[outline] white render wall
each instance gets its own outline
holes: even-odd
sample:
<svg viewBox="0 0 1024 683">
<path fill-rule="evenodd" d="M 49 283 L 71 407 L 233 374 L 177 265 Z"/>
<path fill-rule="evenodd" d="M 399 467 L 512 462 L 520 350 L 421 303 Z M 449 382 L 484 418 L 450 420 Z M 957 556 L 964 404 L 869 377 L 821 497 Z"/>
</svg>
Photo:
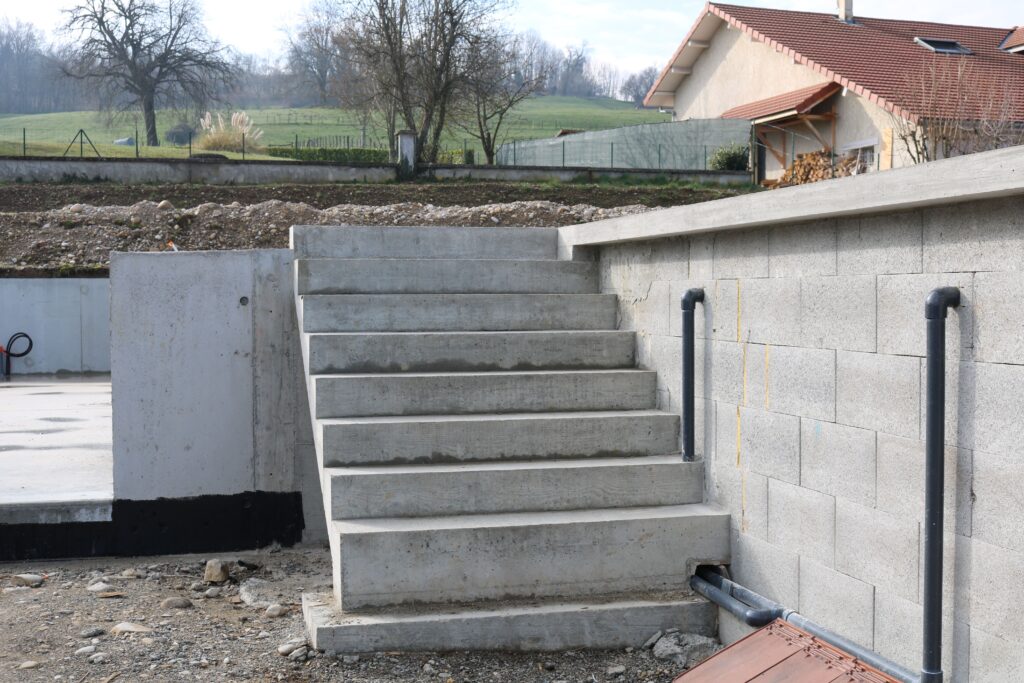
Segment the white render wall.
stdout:
<svg viewBox="0 0 1024 683">
<path fill-rule="evenodd" d="M 661 408 L 680 410 L 680 297 L 687 287 L 703 286 L 708 299 L 697 311 L 697 448 L 707 461 L 707 499 L 732 511 L 734 574 L 741 583 L 915 670 L 920 666 L 922 555 L 925 297 L 934 286 L 960 286 L 964 304 L 948 318 L 945 666 L 949 680 L 978 682 L 1024 680 L 1024 506 L 1021 494 L 1024 460 L 1024 147 L 810 187 L 789 189 L 616 220 L 606 232 L 598 225 L 563 229 L 563 247 L 617 241 L 592 248 L 601 265 L 602 291 L 620 295 L 621 328 L 638 331 L 638 363 L 658 371 Z M 808 204 L 826 211 L 885 201 L 902 192 L 907 205 L 926 201 L 933 206 L 806 221 Z M 775 222 L 755 229 L 708 229 L 708 216 L 734 217 L 733 208 L 759 205 Z M 723 612 L 723 636 L 733 641 L 745 631 Z M 927 198 L 916 182 L 922 173 L 933 179 Z M 645 240 L 673 224 L 679 235 Z M 995 191 L 1004 196 L 960 202 Z M 805 219 L 790 223 L 783 208 Z"/>
</svg>

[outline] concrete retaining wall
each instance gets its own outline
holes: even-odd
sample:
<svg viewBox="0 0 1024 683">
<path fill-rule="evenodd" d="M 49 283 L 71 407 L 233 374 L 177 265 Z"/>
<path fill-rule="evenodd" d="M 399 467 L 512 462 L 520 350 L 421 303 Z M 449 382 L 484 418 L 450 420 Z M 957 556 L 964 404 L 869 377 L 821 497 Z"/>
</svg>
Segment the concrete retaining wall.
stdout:
<svg viewBox="0 0 1024 683">
<path fill-rule="evenodd" d="M 76 159 L 0 157 L 0 182 L 32 182 L 105 181 L 129 183 L 181 183 L 236 184 L 369 182 L 385 182 L 397 179 L 395 166 L 343 166 L 326 163 L 305 163 L 262 161 L 191 161 L 183 159 L 154 160 L 140 159 Z"/>
<path fill-rule="evenodd" d="M 561 182 L 593 182 L 600 179 L 629 178 L 639 180 L 649 180 L 655 178 L 665 178 L 676 181 L 726 185 L 738 185 L 751 183 L 751 174 L 747 172 L 711 171 L 634 170 L 599 168 L 572 168 L 509 166 L 476 166 L 454 165 L 422 167 L 418 172 L 425 177 L 440 179 L 491 180 L 534 182 L 554 181 Z"/>
<path fill-rule="evenodd" d="M 302 492 L 307 539 L 325 538 L 325 524 L 292 295 L 292 267 L 290 250 L 256 250 L 252 251 L 168 253 L 113 253 L 111 264 L 111 344 L 113 399 L 114 498 L 138 501 L 237 494 L 251 491 Z"/>
<path fill-rule="evenodd" d="M 923 530 L 924 298 L 934 286 L 957 285 L 964 302 L 948 319 L 945 669 L 951 680 L 978 683 L 1024 678 L 1024 548 L 1021 482 L 1024 467 L 1024 147 L 907 169 L 669 210 L 561 231 L 564 250 L 599 259 L 603 291 L 620 295 L 621 327 L 638 331 L 638 363 L 658 371 L 661 408 L 680 410 L 680 297 L 688 287 L 703 286 L 708 299 L 697 314 L 697 448 L 707 461 L 706 497 L 732 511 L 734 574 L 741 583 L 913 669 L 920 665 Z M 723 636 L 732 641 L 745 630 L 723 612 Z"/>
<path fill-rule="evenodd" d="M 32 338 L 34 346 L 30 354 L 23 358 L 12 359 L 12 374 L 36 374 L 110 372 L 109 284 L 106 278 L 0 278 L 0 344 L 6 344 L 11 335 L 23 331 Z M 15 351 L 24 348 L 22 340 L 15 347 Z"/>
</svg>

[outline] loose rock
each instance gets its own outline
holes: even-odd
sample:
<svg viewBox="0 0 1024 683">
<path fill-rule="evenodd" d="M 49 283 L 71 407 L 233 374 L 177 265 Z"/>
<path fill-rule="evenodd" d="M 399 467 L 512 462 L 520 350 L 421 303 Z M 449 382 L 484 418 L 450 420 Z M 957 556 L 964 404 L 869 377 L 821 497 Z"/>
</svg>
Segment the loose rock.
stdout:
<svg viewBox="0 0 1024 683">
<path fill-rule="evenodd" d="M 690 668 L 703 661 L 716 653 L 721 649 L 721 645 L 715 640 L 701 635 L 675 632 L 666 634 L 654 645 L 652 653 L 656 659 L 668 660 L 681 667 Z"/>
<path fill-rule="evenodd" d="M 185 598 L 181 597 L 169 597 L 160 602 L 160 606 L 165 609 L 188 609 L 193 607 L 192 602 Z"/>
<path fill-rule="evenodd" d="M 28 660 L 20 664 L 19 669 L 22 670 L 34 669 L 39 667 L 40 663 L 32 660 Z"/>
<path fill-rule="evenodd" d="M 25 586 L 33 588 L 37 588 L 43 584 L 44 578 L 43 576 L 35 574 L 20 574 L 12 577 L 14 585 L 19 586 Z"/>
<path fill-rule="evenodd" d="M 291 643 L 287 643 L 280 645 L 277 649 L 278 653 L 283 656 L 287 656 L 299 648 L 305 645 L 303 642 L 295 642 Z"/>
<path fill-rule="evenodd" d="M 76 656 L 86 655 L 90 655 L 96 652 L 97 646 L 93 645 L 89 645 L 78 649 L 75 653 Z"/>
<path fill-rule="evenodd" d="M 215 598 L 220 597 L 221 593 L 221 589 L 217 587 L 213 587 L 207 590 L 206 590 L 204 594 L 206 598 Z"/>
<path fill-rule="evenodd" d="M 92 584 L 87 587 L 88 591 L 96 593 L 104 593 L 113 591 L 114 587 L 106 582 L 100 581 Z"/>
<path fill-rule="evenodd" d="M 266 610 L 265 615 L 272 618 L 277 618 L 282 617 L 288 612 L 287 608 L 281 605 L 277 604 L 271 604 Z"/>
<path fill-rule="evenodd" d="M 169 200 L 163 200 L 157 205 L 157 209 L 163 211 L 169 210 L 173 210 L 174 206 Z"/>
<path fill-rule="evenodd" d="M 153 629 L 142 625 L 129 622 L 122 622 L 111 628 L 111 635 L 118 635 L 128 633 L 148 633 L 153 631 Z"/>
<path fill-rule="evenodd" d="M 614 665 L 607 668 L 606 674 L 609 676 L 621 676 L 625 674 L 626 668 L 624 665 Z"/>
<path fill-rule="evenodd" d="M 212 559 L 207 561 L 204 573 L 204 581 L 208 583 L 221 583 L 226 582 L 229 578 L 229 571 L 227 566 L 219 559 Z"/>
<path fill-rule="evenodd" d="M 90 627 L 82 630 L 78 635 L 82 638 L 92 638 L 100 636 L 104 634 L 105 630 L 101 628 L 97 627 Z"/>
</svg>

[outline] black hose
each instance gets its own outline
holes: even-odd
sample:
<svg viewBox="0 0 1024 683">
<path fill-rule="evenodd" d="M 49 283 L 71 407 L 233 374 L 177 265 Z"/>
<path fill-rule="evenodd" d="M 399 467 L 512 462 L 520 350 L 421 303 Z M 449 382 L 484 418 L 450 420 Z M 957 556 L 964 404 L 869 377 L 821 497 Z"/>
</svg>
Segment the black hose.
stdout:
<svg viewBox="0 0 1024 683">
<path fill-rule="evenodd" d="M 33 346 L 33 342 L 30 336 L 22 331 L 11 336 L 7 342 L 6 346 L 0 347 L 0 351 L 3 376 L 6 380 L 11 374 L 11 358 L 19 358 L 27 356 L 32 350 Z M 12 350 L 14 344 L 22 339 L 27 340 L 27 346 L 22 352 L 16 352 Z"/>
</svg>

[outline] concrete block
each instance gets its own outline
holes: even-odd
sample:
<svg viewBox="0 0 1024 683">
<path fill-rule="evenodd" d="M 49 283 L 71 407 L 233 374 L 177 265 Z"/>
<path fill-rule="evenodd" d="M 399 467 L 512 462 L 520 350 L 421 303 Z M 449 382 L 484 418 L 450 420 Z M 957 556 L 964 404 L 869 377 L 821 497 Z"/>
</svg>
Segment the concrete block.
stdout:
<svg viewBox="0 0 1024 683">
<path fill-rule="evenodd" d="M 875 650 L 880 654 L 916 672 L 921 666 L 923 613 L 920 605 L 886 591 L 885 586 L 880 584 L 875 593 Z M 974 657 L 972 635 L 966 623 L 956 620 L 950 613 L 943 617 L 943 669 L 949 681 L 974 681 L 974 677 L 968 678 L 969 663 Z"/>
<path fill-rule="evenodd" d="M 1019 639 L 1009 640 L 996 637 L 981 630 L 972 628 L 970 632 L 970 672 L 969 680 L 973 683 L 1003 683 L 1024 680 L 1024 650 Z"/>
<path fill-rule="evenodd" d="M 455 293 L 588 293 L 599 291 L 596 264 L 587 262 L 444 259 L 301 259 L 296 261 L 296 294 Z"/>
<path fill-rule="evenodd" d="M 719 404 L 716 413 L 717 454 L 723 458 L 730 453 L 736 453 L 735 461 L 759 474 L 798 484 L 800 473 L 800 418 L 751 408 L 735 408 L 727 404 Z"/>
<path fill-rule="evenodd" d="M 973 498 L 973 515 L 967 530 L 968 534 L 981 541 L 1006 548 L 1024 554 L 1024 538 L 1021 534 L 1022 509 L 1012 503 L 1020 500 L 1021 484 L 1024 479 L 1024 463 L 1019 452 L 996 454 L 978 451 L 973 453 L 973 475 L 972 484 L 966 493 L 968 504 Z M 965 506 L 966 511 L 972 511 L 970 507 Z M 959 453 L 970 455 L 966 450 Z"/>
<path fill-rule="evenodd" d="M 918 210 L 900 213 L 876 215 L 841 220 L 838 232 L 838 271 L 840 275 L 907 273 L 920 273 L 922 266 L 922 215 Z"/>
<path fill-rule="evenodd" d="M 1024 554 L 974 539 L 970 540 L 970 564 L 967 572 L 970 577 L 970 601 L 969 610 L 971 626 L 1003 639 L 1021 642 L 1024 631 L 1024 612 L 1019 608 L 1024 600 Z"/>
<path fill-rule="evenodd" d="M 1020 272 L 1010 273 L 995 273 L 988 272 L 974 274 L 972 310 L 974 321 L 974 359 L 982 362 L 1024 365 L 1024 338 L 1020 333 L 1021 322 L 1024 318 L 1024 276 Z"/>
<path fill-rule="evenodd" d="M 926 326 L 924 316 L 924 303 L 929 293 L 937 287 L 955 286 L 961 289 L 962 305 L 950 311 L 946 323 L 946 339 L 947 357 L 950 362 L 969 357 L 969 350 L 973 344 L 972 321 L 973 298 L 971 274 L 952 274 L 890 275 L 878 277 L 877 300 L 878 352 L 888 354 L 926 356 Z"/>
<path fill-rule="evenodd" d="M 1024 226 L 1024 198 L 1016 196 L 940 206 L 923 210 L 923 271 L 944 273 L 990 271 L 1024 271 L 1024 240 L 1019 239 Z"/>
<path fill-rule="evenodd" d="M 769 277 L 799 277 L 836 275 L 837 261 L 836 221 L 826 220 L 825 221 L 773 228 L 769 233 Z"/>
<path fill-rule="evenodd" d="M 653 633 L 673 628 L 709 636 L 715 636 L 717 606 L 696 596 L 677 599 L 580 602 L 545 602 L 520 605 L 428 612 L 417 611 L 399 612 L 391 610 L 375 614 L 346 615 L 333 607 L 331 596 L 306 593 L 302 596 L 306 630 L 314 648 L 342 653 L 369 653 L 390 651 L 431 652 L 447 651 L 457 642 L 460 650 L 553 651 L 572 649 L 618 649 L 641 646 Z"/>
<path fill-rule="evenodd" d="M 959 445 L 977 451 L 996 453 L 1019 454 L 1024 440 L 1024 393 L 1020 389 L 1024 384 L 1024 367 L 1019 366 L 983 363 L 961 363 L 959 367 L 960 377 L 956 395 Z M 951 412 L 947 406 L 947 422 Z"/>
<path fill-rule="evenodd" d="M 309 372 L 313 374 L 383 372 L 512 370 L 547 369 L 619 368 L 634 366 L 634 334 L 629 332 L 605 331 L 507 331 L 499 332 L 371 333 L 314 334 L 309 336 Z"/>
<path fill-rule="evenodd" d="M 714 250 L 713 277 L 717 279 L 746 278 L 764 278 L 769 276 L 769 231 L 761 229 L 728 232 L 720 232 L 715 235 Z"/>
<path fill-rule="evenodd" d="M 800 280 L 795 278 L 742 280 L 739 284 L 739 335 L 742 340 L 757 343 L 793 346 L 799 345 L 801 333 L 801 311 Z"/>
<path fill-rule="evenodd" d="M 304 332 L 433 331 L 573 330 L 616 329 L 617 299 L 613 294 L 429 294 L 397 295 L 381 294 L 377 295 L 346 295 L 306 296 L 301 299 Z"/>
<path fill-rule="evenodd" d="M 792 609 L 798 604 L 799 592 L 800 559 L 797 553 L 742 533 L 732 533 L 732 563 L 730 569 L 735 581 L 748 588 Z"/>
<path fill-rule="evenodd" d="M 875 505 L 875 477 L 876 471 L 875 432 L 833 423 L 805 419 L 801 420 L 801 470 L 800 485 L 868 506 Z"/>
<path fill-rule="evenodd" d="M 836 421 L 840 423 L 912 438 L 918 437 L 920 420 L 920 362 L 919 358 L 839 351 L 837 355 Z"/>
<path fill-rule="evenodd" d="M 680 412 L 681 376 L 681 343 L 679 337 L 656 335 L 648 336 L 638 335 L 637 356 L 637 367 L 657 371 L 657 388 L 659 399 L 659 407 L 669 412 Z"/>
<path fill-rule="evenodd" d="M 799 612 L 819 624 L 870 649 L 874 647 L 874 586 L 833 570 L 807 558 L 801 558 L 799 565 Z"/>
<path fill-rule="evenodd" d="M 627 456 L 660 455 L 678 452 L 679 415 L 649 411 L 588 412 L 372 418 L 357 418 L 321 421 L 323 466 L 398 464 L 405 463 L 494 461 L 605 456 Z"/>
<path fill-rule="evenodd" d="M 838 277 L 810 277 L 801 279 L 801 346 L 871 352 L 876 350 L 876 317 L 875 278 L 871 276 L 842 276 Z"/>
<path fill-rule="evenodd" d="M 920 533 L 918 520 L 897 517 L 841 499 L 836 499 L 835 535 L 836 547 L 835 568 L 841 572 L 875 585 L 884 586 L 897 595 L 913 601 L 918 600 L 918 585 L 920 544 Z"/>
<path fill-rule="evenodd" d="M 924 521 L 924 493 L 925 463 L 923 442 L 879 433 L 877 437 L 877 505 L 878 509 L 903 518 Z M 971 536 L 972 520 L 972 451 L 947 446 L 945 453 L 945 496 L 944 529 Z"/>
<path fill-rule="evenodd" d="M 832 496 L 816 491 L 773 479 L 769 479 L 768 499 L 768 542 L 790 550 L 800 555 L 815 559 L 826 566 L 833 566 L 835 551 L 836 499 Z"/>
<path fill-rule="evenodd" d="M 730 511 L 732 515 L 731 522 L 733 528 L 741 533 L 764 540 L 767 536 L 768 510 L 768 478 L 751 471 L 746 467 L 737 467 L 734 461 L 724 458 L 709 464 L 707 475 L 708 500 Z"/>
<path fill-rule="evenodd" d="M 651 507 L 442 517 L 359 520 L 332 523 L 340 542 L 332 556 L 340 579 L 335 591 L 343 610 L 357 610 L 365 607 L 419 603 L 466 602 L 517 597 L 593 596 L 640 591 L 658 592 L 684 589 L 697 563 L 729 563 L 728 514 L 703 505 Z"/>
<path fill-rule="evenodd" d="M 670 335 L 668 310 L 671 285 L 666 281 L 648 281 L 641 290 L 626 290 L 618 292 L 619 314 L 619 328 L 623 330 L 632 330 L 645 334 Z"/>
<path fill-rule="evenodd" d="M 735 404 L 742 404 L 744 400 L 744 379 L 745 345 L 731 342 L 706 341 L 696 345 L 695 354 L 695 392 L 697 396 Z"/>
<path fill-rule="evenodd" d="M 703 235 L 696 235 L 690 238 L 689 260 L 689 278 L 699 280 L 710 280 L 716 277 L 714 272 L 715 234 L 707 234 Z"/>
<path fill-rule="evenodd" d="M 397 415 L 422 415 L 426 406 L 431 414 L 449 414 L 583 410 L 634 410 L 655 408 L 656 373 L 638 370 L 589 370 L 585 371 L 552 371 L 437 374 L 433 373 L 408 373 L 384 375 L 314 375 L 316 418 Z"/>
<path fill-rule="evenodd" d="M 679 281 L 689 279 L 689 256 L 690 242 L 684 237 L 675 237 L 656 241 L 656 247 L 652 248 L 648 266 L 650 270 L 650 276 L 652 281 Z"/>
<path fill-rule="evenodd" d="M 831 421 L 835 419 L 836 393 L 835 351 L 781 346 L 766 346 L 763 360 L 766 371 L 761 374 L 767 385 L 764 389 L 764 407 L 772 411 Z"/>
<path fill-rule="evenodd" d="M 532 260 L 555 259 L 557 250 L 557 228 L 490 227 L 318 226 L 291 226 L 291 245 L 296 258 L 366 258 L 391 259 L 402 258 L 415 259 L 436 258 L 459 259 L 517 259 Z"/>
<path fill-rule="evenodd" d="M 705 301 L 697 306 L 694 317 L 695 338 L 734 341 L 739 341 L 737 334 L 737 280 L 687 280 L 672 283 L 669 303 L 670 321 L 669 333 L 675 336 L 681 336 L 682 313 L 681 308 L 681 298 L 689 288 L 703 288 L 705 292 Z"/>
<path fill-rule="evenodd" d="M 674 455 L 622 458 L 596 458 L 518 462 L 440 464 L 374 467 L 361 466 L 325 469 L 324 474 L 330 481 L 331 513 L 334 520 L 380 517 L 416 517 L 449 515 L 651 506 L 699 503 L 703 501 L 703 462 L 684 463 Z"/>
</svg>

